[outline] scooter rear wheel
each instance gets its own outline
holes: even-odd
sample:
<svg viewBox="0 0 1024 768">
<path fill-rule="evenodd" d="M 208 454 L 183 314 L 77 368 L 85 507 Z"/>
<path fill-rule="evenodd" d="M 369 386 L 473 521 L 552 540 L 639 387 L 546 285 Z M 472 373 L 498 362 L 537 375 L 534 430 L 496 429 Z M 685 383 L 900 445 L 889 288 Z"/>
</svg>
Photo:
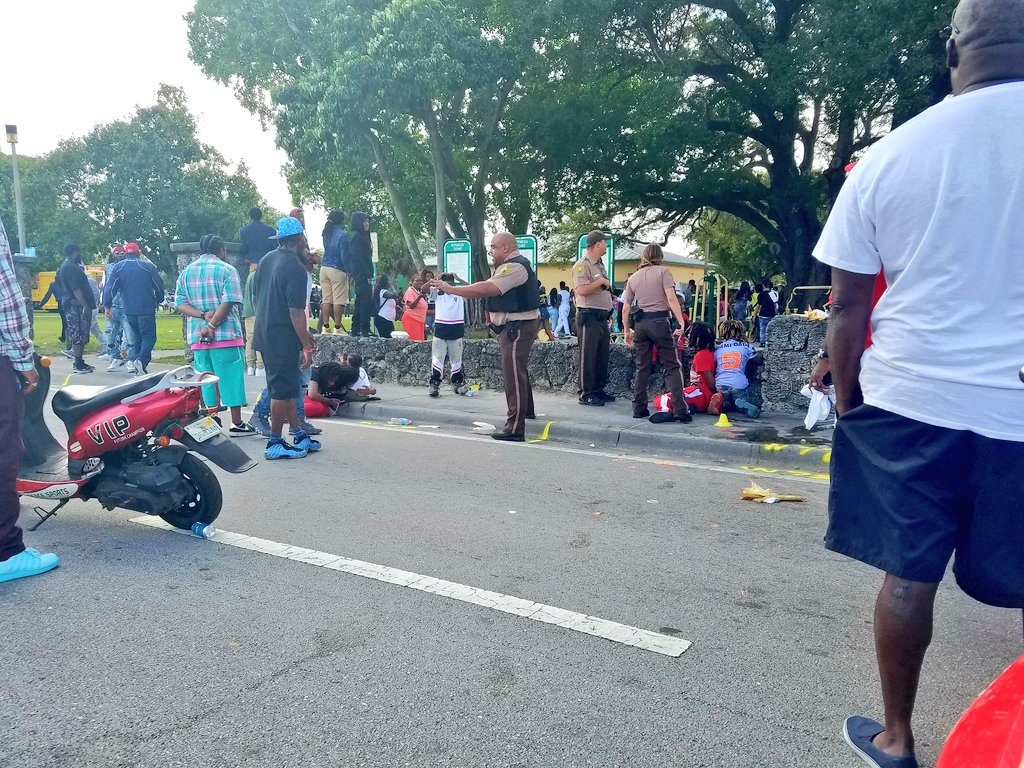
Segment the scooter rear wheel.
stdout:
<svg viewBox="0 0 1024 768">
<path fill-rule="evenodd" d="M 203 462 L 190 454 L 186 454 L 180 464 L 181 472 L 193 489 L 193 495 L 181 505 L 178 510 L 160 515 L 169 525 L 189 531 L 194 523 L 211 524 L 219 515 L 224 501 L 219 481 L 213 471 Z"/>
</svg>

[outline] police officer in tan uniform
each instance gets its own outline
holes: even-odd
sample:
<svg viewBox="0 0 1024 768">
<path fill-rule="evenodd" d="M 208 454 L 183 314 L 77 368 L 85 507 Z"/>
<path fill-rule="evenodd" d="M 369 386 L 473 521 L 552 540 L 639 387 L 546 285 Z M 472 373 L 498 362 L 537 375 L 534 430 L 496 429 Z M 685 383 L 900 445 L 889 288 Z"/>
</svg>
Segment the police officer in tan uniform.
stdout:
<svg viewBox="0 0 1024 768">
<path fill-rule="evenodd" d="M 503 441 L 523 442 L 525 438 L 525 419 L 533 417 L 534 409 L 532 389 L 528 373 L 529 356 L 542 326 L 550 340 L 554 339 L 546 314 L 540 313 L 539 284 L 531 263 L 518 252 L 515 236 L 508 232 L 499 232 L 492 239 L 490 248 L 495 269 L 494 274 L 489 280 L 456 287 L 436 280 L 430 281 L 430 285 L 445 292 L 471 299 L 485 298 L 490 317 L 490 328 L 497 334 L 502 363 L 502 371 L 508 409 L 507 421 L 503 429 L 491 434 L 492 438 Z"/>
<path fill-rule="evenodd" d="M 573 285 L 576 297 L 577 315 L 576 321 L 580 352 L 580 404 L 594 406 L 604 406 L 606 402 L 614 401 L 615 397 L 605 392 L 608 379 L 608 368 L 610 337 L 609 323 L 613 306 L 611 287 L 602 258 L 607 252 L 607 234 L 595 229 L 586 236 L 586 255 L 576 263 L 572 270 Z"/>
<path fill-rule="evenodd" d="M 634 387 L 633 418 L 645 418 L 650 416 L 648 405 L 648 384 L 653 363 L 652 350 L 657 349 L 658 359 L 664 370 L 671 394 L 672 414 L 657 414 L 651 419 L 657 423 L 674 420 L 688 423 L 692 421 L 684 396 L 682 377 L 675 339 L 686 325 L 669 269 L 661 265 L 664 257 L 662 248 L 656 243 L 647 244 L 642 253 L 638 270 L 630 276 L 622 296 L 623 306 L 629 309 L 625 335 L 626 346 L 634 347 L 636 368 Z M 674 333 L 670 322 L 674 315 L 679 328 Z"/>
</svg>

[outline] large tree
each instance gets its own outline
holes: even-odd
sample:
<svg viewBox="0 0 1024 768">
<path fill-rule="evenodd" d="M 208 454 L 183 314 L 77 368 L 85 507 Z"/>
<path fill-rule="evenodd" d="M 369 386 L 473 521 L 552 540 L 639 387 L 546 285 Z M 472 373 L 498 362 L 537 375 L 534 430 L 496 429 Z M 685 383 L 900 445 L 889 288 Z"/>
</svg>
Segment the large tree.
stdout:
<svg viewBox="0 0 1024 768">
<path fill-rule="evenodd" d="M 510 21 L 531 27 L 544 49 L 550 70 L 546 106 L 535 113 L 527 139 L 544 153 L 544 178 L 560 180 L 549 192 L 563 205 L 609 201 L 622 209 L 652 210 L 669 232 L 688 224 L 704 208 L 724 212 L 747 224 L 775 251 L 791 285 L 821 281 L 826 273 L 809 256 L 850 159 L 890 129 L 948 92 L 939 30 L 948 19 L 954 3 L 913 0 L 710 0 L 690 3 L 677 0 L 558 0 L 540 5 L 510 0 Z"/>
<path fill-rule="evenodd" d="M 279 142 L 306 179 L 329 195 L 336 186 L 349 187 L 360 173 L 364 184 L 385 191 L 414 262 L 423 264 L 419 242 L 424 229 L 433 233 L 437 250 L 448 236 L 467 237 L 474 243 L 477 275 L 487 271 L 483 228 L 495 205 L 500 205 L 518 227 L 529 226 L 521 201 L 530 182 L 501 164 L 502 159 L 519 151 L 508 143 L 506 115 L 512 102 L 521 97 L 520 79 L 538 55 L 524 30 L 499 30 L 500 0 L 354 0 L 350 4 L 319 0 L 200 0 L 188 18 L 193 59 L 212 77 L 234 86 L 243 104 L 277 125 Z M 424 198 L 434 204 L 424 211 Z M 500 186 L 500 203 L 493 195 Z"/>
<path fill-rule="evenodd" d="M 176 240 L 197 240 L 209 232 L 234 240 L 250 206 L 265 205 L 243 164 L 233 172 L 219 152 L 197 139 L 195 120 L 188 110 L 182 90 L 161 85 L 154 105 L 140 107 L 128 119 L 99 126 L 83 138 L 62 143 L 57 149 L 39 158 L 24 158 L 21 175 L 28 242 L 40 251 L 39 269 L 53 268 L 62 261 L 64 244 L 77 241 L 95 259 L 106 255 L 108 244 L 134 240 L 168 277 L 178 272 L 169 244 Z M 5 184 L 0 191 L 0 215 L 13 238 L 15 232 L 13 202 Z"/>
</svg>

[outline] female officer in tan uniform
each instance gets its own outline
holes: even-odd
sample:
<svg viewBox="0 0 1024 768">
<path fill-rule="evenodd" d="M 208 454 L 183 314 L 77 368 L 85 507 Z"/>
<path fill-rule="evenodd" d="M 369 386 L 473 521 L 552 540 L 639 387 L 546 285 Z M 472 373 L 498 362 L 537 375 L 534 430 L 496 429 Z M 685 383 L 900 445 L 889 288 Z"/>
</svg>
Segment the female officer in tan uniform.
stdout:
<svg viewBox="0 0 1024 768">
<path fill-rule="evenodd" d="M 659 245 L 651 243 L 643 250 L 638 270 L 629 278 L 621 298 L 624 308 L 630 308 L 625 334 L 625 345 L 634 347 L 637 373 L 634 385 L 633 418 L 645 418 L 649 416 L 647 389 L 652 365 L 652 350 L 656 348 L 669 385 L 674 419 L 686 423 L 692 421 L 683 393 L 681 370 L 670 319 L 674 315 L 678 322 L 680 334 L 685 324 L 670 271 L 661 264 L 665 255 Z"/>
</svg>

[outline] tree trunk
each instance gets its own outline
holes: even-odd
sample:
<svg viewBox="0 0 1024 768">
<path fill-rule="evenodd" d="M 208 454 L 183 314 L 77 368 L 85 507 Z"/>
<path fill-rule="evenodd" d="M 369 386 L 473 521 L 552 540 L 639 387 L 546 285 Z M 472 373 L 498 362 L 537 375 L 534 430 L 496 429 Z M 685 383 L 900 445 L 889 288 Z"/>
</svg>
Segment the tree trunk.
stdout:
<svg viewBox="0 0 1024 768">
<path fill-rule="evenodd" d="M 814 208 L 803 203 L 795 202 L 777 216 L 780 234 L 782 239 L 780 257 L 786 277 L 786 288 L 782 297 L 783 307 L 787 304 L 794 288 L 802 286 L 818 285 L 827 286 L 830 281 L 830 269 L 814 259 L 812 253 L 821 232 L 821 226 Z M 814 295 L 810 292 L 800 291 L 791 305 L 795 312 L 803 308 Z M 816 305 L 822 303 L 815 300 Z"/>
<path fill-rule="evenodd" d="M 434 178 L 435 208 L 435 232 L 437 263 L 439 269 L 443 269 L 443 248 L 447 230 L 447 203 L 445 174 L 442 149 L 437 125 L 432 112 L 427 123 L 427 128 L 430 144 Z"/>
<path fill-rule="evenodd" d="M 422 254 L 411 227 L 405 207 L 391 176 L 385 158 L 384 149 L 380 140 L 372 130 L 367 130 L 367 137 L 373 151 L 378 171 L 386 190 L 397 220 L 399 224 L 408 250 L 417 269 L 422 269 L 424 265 Z"/>
<path fill-rule="evenodd" d="M 855 114 L 852 108 L 844 108 L 840 113 L 838 124 L 837 141 L 833 156 L 828 167 L 823 174 L 826 181 L 828 193 L 829 209 L 833 206 L 845 181 L 846 175 L 845 168 L 852 160 L 856 122 Z"/>
<path fill-rule="evenodd" d="M 473 281 L 487 280 L 490 276 L 491 272 L 485 235 L 485 216 L 474 210 L 473 221 L 466 222 L 473 253 Z"/>
</svg>

